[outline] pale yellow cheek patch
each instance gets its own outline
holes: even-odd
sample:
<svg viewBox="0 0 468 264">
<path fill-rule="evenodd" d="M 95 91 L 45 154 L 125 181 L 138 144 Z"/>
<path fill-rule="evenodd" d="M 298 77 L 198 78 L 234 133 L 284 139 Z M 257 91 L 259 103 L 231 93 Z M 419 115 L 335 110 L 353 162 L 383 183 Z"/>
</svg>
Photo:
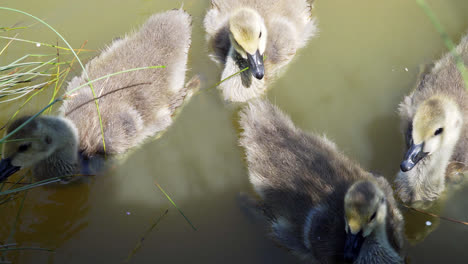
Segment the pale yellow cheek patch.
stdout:
<svg viewBox="0 0 468 264">
<path fill-rule="evenodd" d="M 441 98 L 431 98 L 422 103 L 419 107 L 414 117 L 413 126 L 413 140 L 415 144 L 419 144 L 431 137 L 436 129 L 441 126 L 444 120 L 445 116 L 443 107 L 443 103 Z"/>
<path fill-rule="evenodd" d="M 234 37 L 237 42 L 247 53 L 251 54 L 255 54 L 258 48 L 258 39 L 253 37 L 253 33 L 249 32 L 245 30 L 241 30 L 241 32 L 235 33 L 233 32 Z"/>
<path fill-rule="evenodd" d="M 361 229 L 361 227 L 360 222 L 355 219 L 348 219 L 348 225 L 350 229 L 350 231 L 353 235 L 354 234 L 358 233 Z"/>
<path fill-rule="evenodd" d="M 259 36 L 261 28 L 261 19 L 258 14 L 254 11 L 249 9 L 242 9 L 230 17 L 229 27 L 232 34 L 237 43 L 248 53 L 253 54 L 257 51 L 259 43 Z"/>
</svg>

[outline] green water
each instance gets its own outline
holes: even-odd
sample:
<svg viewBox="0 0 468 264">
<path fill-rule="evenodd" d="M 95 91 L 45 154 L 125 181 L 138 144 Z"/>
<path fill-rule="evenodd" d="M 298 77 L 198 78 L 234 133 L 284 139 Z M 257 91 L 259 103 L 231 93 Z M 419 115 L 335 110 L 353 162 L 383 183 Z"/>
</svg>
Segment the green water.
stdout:
<svg viewBox="0 0 468 264">
<path fill-rule="evenodd" d="M 175 123 L 163 137 L 142 147 L 109 174 L 92 179 L 87 184 L 38 188 L 28 193 L 12 239 L 20 246 L 30 246 L 56 249 L 56 253 L 29 251 L 9 253 L 6 258 L 14 263 L 122 263 L 147 230 L 168 207 L 169 212 L 146 238 L 131 263 L 303 263 L 266 238 L 266 231 L 257 225 L 242 212 L 236 200 L 238 192 L 251 192 L 242 152 L 238 145 L 237 113 L 235 107 L 225 105 L 217 91 L 212 89 L 193 98 Z M 397 104 L 414 86 L 420 66 L 434 61 L 446 51 L 433 26 L 415 2 L 410 0 L 374 1 L 317 0 L 315 13 L 319 20 L 320 33 L 296 58 L 285 75 L 272 86 L 268 97 L 293 118 L 297 126 L 305 130 L 325 134 L 351 157 L 370 170 L 377 171 L 393 180 L 403 153 L 403 143 L 396 113 Z M 156 0 L 117 1 L 105 0 L 60 1 L 56 0 L 18 1 L 0 1 L 0 5 L 24 10 L 44 19 L 62 33 L 75 48 L 87 40 L 86 48 L 100 50 L 114 38 L 138 27 L 150 14 L 182 6 L 182 1 Z M 405 212 L 408 237 L 415 243 L 408 248 L 409 260 L 413 263 L 467 263 L 468 227 L 450 222 L 437 220 L 412 212 Z M 220 70 L 208 58 L 202 21 L 209 4 L 207 0 L 186 0 L 183 7 L 193 16 L 193 42 L 189 57 L 189 75 L 200 73 L 206 88 L 219 81 Z M 430 0 L 430 4 L 454 41 L 458 41 L 468 27 L 468 0 Z M 461 188 L 436 212 L 445 216 L 468 221 L 468 188 Z M 7 241 L 20 203 L 19 199 L 0 206 L 0 244 Z M 1 66 L 27 52 L 55 53 L 55 49 L 26 44 L 14 43 L 0 58 Z M 37 25 L 23 32 L 17 37 L 55 44 L 58 38 L 43 26 Z M 34 21 L 21 15 L 0 11 L 0 26 L 31 25 Z M 194 231 L 154 184 L 156 179 L 199 230 Z M 47 104 L 51 94 L 46 91 L 27 106 L 23 113 L 33 113 Z M 17 103 L 0 105 L 1 125 L 17 109 Z M 83 57 L 88 58 L 97 53 L 86 53 Z M 0 48 L 6 44 L 7 40 L 0 40 Z M 426 221 L 431 221 L 432 226 L 426 227 Z M 74 75 L 80 72 L 77 66 Z"/>
</svg>

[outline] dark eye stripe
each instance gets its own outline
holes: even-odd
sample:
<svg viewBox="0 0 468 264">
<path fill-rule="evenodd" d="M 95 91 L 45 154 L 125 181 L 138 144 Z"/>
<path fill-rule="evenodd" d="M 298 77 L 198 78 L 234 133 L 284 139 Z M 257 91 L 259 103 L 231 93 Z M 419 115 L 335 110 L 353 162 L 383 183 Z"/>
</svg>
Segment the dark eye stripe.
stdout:
<svg viewBox="0 0 468 264">
<path fill-rule="evenodd" d="M 369 222 L 373 220 L 376 216 L 376 212 L 375 211 L 371 217 L 370 216 Z"/>
<path fill-rule="evenodd" d="M 26 143 L 28 144 L 23 144 L 18 147 L 18 152 L 24 152 L 28 150 L 31 145 L 31 143 Z"/>
<path fill-rule="evenodd" d="M 259 37 L 260 39 L 262 35 L 262 32 L 260 32 Z"/>
<path fill-rule="evenodd" d="M 413 128 L 412 123 L 409 123 L 408 128 L 405 135 L 406 143 L 407 147 L 409 148 L 412 144 L 413 143 L 412 134 Z"/>
<path fill-rule="evenodd" d="M 436 130 L 434 134 L 436 136 L 442 133 L 443 132 L 443 128 L 440 128 Z"/>
</svg>

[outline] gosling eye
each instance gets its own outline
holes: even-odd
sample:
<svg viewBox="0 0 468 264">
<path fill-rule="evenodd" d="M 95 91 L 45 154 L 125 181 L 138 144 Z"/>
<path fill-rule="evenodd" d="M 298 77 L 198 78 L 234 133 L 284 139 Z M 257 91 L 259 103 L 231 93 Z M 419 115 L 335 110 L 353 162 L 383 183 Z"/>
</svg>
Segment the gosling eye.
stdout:
<svg viewBox="0 0 468 264">
<path fill-rule="evenodd" d="M 443 128 L 439 128 L 435 131 L 434 135 L 436 136 L 442 133 L 443 132 Z"/>
<path fill-rule="evenodd" d="M 406 143 L 407 147 L 409 148 L 413 143 L 412 135 L 413 127 L 412 123 L 410 123 L 405 135 Z"/>
<path fill-rule="evenodd" d="M 25 143 L 27 144 L 23 144 L 18 147 L 18 151 L 19 153 L 27 151 L 31 145 L 31 143 Z"/>
<path fill-rule="evenodd" d="M 374 212 L 370 218 L 369 221 L 370 222 L 374 220 L 376 216 L 376 212 Z"/>
<path fill-rule="evenodd" d="M 259 33 L 259 38 L 261 38 L 262 34 L 262 32 Z"/>
</svg>

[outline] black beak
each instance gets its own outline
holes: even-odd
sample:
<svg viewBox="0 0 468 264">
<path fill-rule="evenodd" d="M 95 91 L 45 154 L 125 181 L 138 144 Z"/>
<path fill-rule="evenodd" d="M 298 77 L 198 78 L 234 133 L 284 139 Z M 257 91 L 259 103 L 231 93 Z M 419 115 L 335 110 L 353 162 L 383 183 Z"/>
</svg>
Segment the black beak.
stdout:
<svg viewBox="0 0 468 264">
<path fill-rule="evenodd" d="M 264 67 L 262 54 L 261 56 L 259 52 L 258 49 L 254 55 L 250 55 L 248 52 L 247 54 L 249 66 L 249 68 L 251 71 L 253 76 L 258 79 L 261 80 L 264 76 Z"/>
<path fill-rule="evenodd" d="M 416 146 L 414 143 L 410 145 L 410 147 L 405 155 L 404 159 L 401 163 L 400 165 L 401 171 L 406 172 L 410 170 L 422 159 L 428 154 L 427 152 L 423 152 L 424 144 L 424 142 Z"/>
<path fill-rule="evenodd" d="M 351 263 L 355 261 L 359 255 L 361 247 L 365 239 L 362 234 L 364 234 L 363 233 L 362 229 L 359 233 L 355 234 L 348 233 L 346 237 L 344 252 L 344 261 L 347 262 Z"/>
<path fill-rule="evenodd" d="M 8 158 L 0 160 L 0 182 L 1 182 L 5 180 L 10 176 L 16 172 L 21 168 L 19 167 L 14 166 L 11 164 L 11 160 Z"/>
</svg>

